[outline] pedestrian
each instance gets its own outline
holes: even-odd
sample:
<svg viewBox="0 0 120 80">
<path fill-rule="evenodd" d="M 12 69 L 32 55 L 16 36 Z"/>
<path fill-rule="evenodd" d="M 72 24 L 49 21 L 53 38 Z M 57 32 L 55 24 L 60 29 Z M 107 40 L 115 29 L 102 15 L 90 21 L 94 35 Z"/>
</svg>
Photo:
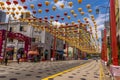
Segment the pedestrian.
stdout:
<svg viewBox="0 0 120 80">
<path fill-rule="evenodd" d="M 8 56 L 6 56 L 5 59 L 5 64 L 7 67 L 8 61 Z"/>
<path fill-rule="evenodd" d="M 17 62 L 19 65 L 20 58 L 20 54 L 18 54 L 17 57 Z"/>
<path fill-rule="evenodd" d="M 44 55 L 45 53 L 45 60 L 47 60 L 48 54 L 48 50 L 45 50 Z"/>
</svg>

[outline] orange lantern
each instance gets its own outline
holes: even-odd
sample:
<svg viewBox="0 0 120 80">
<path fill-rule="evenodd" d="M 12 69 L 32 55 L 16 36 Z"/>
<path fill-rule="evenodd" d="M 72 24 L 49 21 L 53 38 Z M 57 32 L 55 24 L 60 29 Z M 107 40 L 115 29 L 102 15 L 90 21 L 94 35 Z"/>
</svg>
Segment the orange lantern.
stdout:
<svg viewBox="0 0 120 80">
<path fill-rule="evenodd" d="M 56 10 L 56 6 L 53 6 L 52 9 L 54 12 Z"/>
<path fill-rule="evenodd" d="M 74 10 L 71 10 L 71 14 L 74 14 Z"/>
<path fill-rule="evenodd" d="M 3 6 L 4 6 L 4 2 L 0 2 L 0 5 Z"/>
<path fill-rule="evenodd" d="M 71 8 L 73 6 L 73 2 L 68 2 L 68 4 Z"/>
<path fill-rule="evenodd" d="M 42 13 L 42 10 L 40 9 L 37 11 L 40 13 Z"/>
<path fill-rule="evenodd" d="M 31 9 L 34 9 L 34 4 L 32 4 L 30 5 Z"/>
<path fill-rule="evenodd" d="M 49 1 L 45 1 L 45 5 L 48 6 L 49 6 L 50 2 Z"/>
<path fill-rule="evenodd" d="M 87 18 L 85 16 L 84 20 L 87 21 Z"/>
<path fill-rule="evenodd" d="M 57 3 L 58 1 L 59 0 L 54 0 L 54 3 Z"/>
<path fill-rule="evenodd" d="M 21 12 L 22 16 L 24 13 L 25 12 Z"/>
<path fill-rule="evenodd" d="M 75 23 L 74 21 L 71 22 L 73 26 Z"/>
<path fill-rule="evenodd" d="M 78 0 L 78 3 L 81 3 L 82 1 L 83 0 Z"/>
<path fill-rule="evenodd" d="M 9 12 L 6 12 L 6 14 L 9 14 Z"/>
<path fill-rule="evenodd" d="M 59 5 L 61 6 L 59 7 L 64 8 L 64 4 L 63 3 Z"/>
<path fill-rule="evenodd" d="M 78 24 L 79 23 L 82 21 L 78 20 Z"/>
<path fill-rule="evenodd" d="M 30 15 L 30 12 L 28 11 L 25 13 L 28 15 Z"/>
<path fill-rule="evenodd" d="M 16 13 L 12 12 L 10 13 L 13 15 Z"/>
<path fill-rule="evenodd" d="M 23 8 L 20 6 L 18 6 L 18 10 L 21 10 Z"/>
<path fill-rule="evenodd" d="M 81 12 L 82 10 L 82 8 L 78 8 L 78 11 Z"/>
<path fill-rule="evenodd" d="M 89 5 L 88 3 L 86 7 L 89 9 L 91 7 L 90 3 Z"/>
</svg>

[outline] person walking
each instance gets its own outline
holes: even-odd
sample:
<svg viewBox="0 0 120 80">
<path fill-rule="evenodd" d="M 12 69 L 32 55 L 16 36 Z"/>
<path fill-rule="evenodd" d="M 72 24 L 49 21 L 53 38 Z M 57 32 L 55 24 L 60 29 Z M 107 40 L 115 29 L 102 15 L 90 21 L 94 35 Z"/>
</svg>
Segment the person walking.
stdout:
<svg viewBox="0 0 120 80">
<path fill-rule="evenodd" d="M 20 58 L 20 54 L 17 54 L 17 62 L 19 65 Z"/>
<path fill-rule="evenodd" d="M 49 59 L 48 58 L 48 50 L 45 50 L 44 55 L 45 53 L 45 60 Z"/>
<path fill-rule="evenodd" d="M 5 59 L 5 64 L 7 67 L 8 61 L 8 56 L 6 56 Z"/>
</svg>

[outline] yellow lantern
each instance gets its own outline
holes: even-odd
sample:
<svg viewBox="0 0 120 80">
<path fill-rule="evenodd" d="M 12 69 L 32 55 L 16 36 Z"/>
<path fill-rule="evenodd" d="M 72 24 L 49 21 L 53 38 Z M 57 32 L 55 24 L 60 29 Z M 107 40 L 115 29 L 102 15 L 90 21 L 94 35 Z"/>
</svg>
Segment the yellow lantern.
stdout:
<svg viewBox="0 0 120 80">
<path fill-rule="evenodd" d="M 84 20 L 87 21 L 87 18 L 85 16 Z"/>
<path fill-rule="evenodd" d="M 81 3 L 82 1 L 83 0 L 78 0 L 78 3 Z"/>
<path fill-rule="evenodd" d="M 22 16 L 24 13 L 25 12 L 21 12 Z"/>
<path fill-rule="evenodd" d="M 56 10 L 56 6 L 53 6 L 52 9 L 54 12 Z"/>
<path fill-rule="evenodd" d="M 63 3 L 59 5 L 61 6 L 59 7 L 64 8 L 64 4 Z"/>
<path fill-rule="evenodd" d="M 74 14 L 74 10 L 71 10 L 71 14 Z"/>
<path fill-rule="evenodd" d="M 18 6 L 18 10 L 21 10 L 23 8 L 20 6 Z"/>
<path fill-rule="evenodd" d="M 54 0 L 54 3 L 57 3 L 58 1 L 59 0 Z"/>
<path fill-rule="evenodd" d="M 30 12 L 28 11 L 25 13 L 28 15 L 30 15 Z"/>
<path fill-rule="evenodd" d="M 34 4 L 32 4 L 30 5 L 31 9 L 34 9 Z"/>
<path fill-rule="evenodd" d="M 78 8 L 78 11 L 81 12 L 82 10 L 82 8 Z"/>
<path fill-rule="evenodd" d="M 8 12 L 11 8 L 9 7 L 7 7 Z"/>
<path fill-rule="evenodd" d="M 15 21 L 17 18 L 18 17 L 14 17 Z"/>
<path fill-rule="evenodd" d="M 94 18 L 93 14 L 92 16 L 91 14 L 91 18 Z"/>
<path fill-rule="evenodd" d="M 73 26 L 75 23 L 74 21 L 71 22 Z"/>
<path fill-rule="evenodd" d="M 4 6 L 4 2 L 0 2 L 0 5 L 3 6 Z"/>
<path fill-rule="evenodd" d="M 89 9 L 91 7 L 90 3 L 89 5 L 88 3 L 86 7 Z"/>
<path fill-rule="evenodd" d="M 79 23 L 82 21 L 78 20 L 78 24 Z"/>
<path fill-rule="evenodd" d="M 73 14 L 74 17 L 77 17 L 77 14 Z"/>
<path fill-rule="evenodd" d="M 49 6 L 50 2 L 49 1 L 45 1 L 45 5 L 48 6 Z"/>
<path fill-rule="evenodd" d="M 10 13 L 13 15 L 16 13 L 12 12 Z"/>
<path fill-rule="evenodd" d="M 84 12 L 80 12 L 82 16 L 83 14 L 84 16 Z"/>
<path fill-rule="evenodd" d="M 68 2 L 68 4 L 71 8 L 73 6 L 73 2 Z"/>
<path fill-rule="evenodd" d="M 6 14 L 9 14 L 9 12 L 6 12 Z"/>
<path fill-rule="evenodd" d="M 72 17 L 68 16 L 66 17 L 69 19 Z"/>
<path fill-rule="evenodd" d="M 13 7 L 12 10 L 15 11 L 16 9 L 17 8 Z"/>
<path fill-rule="evenodd" d="M 88 12 L 91 13 L 92 11 L 92 9 L 89 9 Z"/>
<path fill-rule="evenodd" d="M 5 10 L 5 8 L 6 7 L 2 6 L 2 10 Z"/>
<path fill-rule="evenodd" d="M 42 10 L 40 9 L 37 11 L 40 13 L 42 13 Z"/>
</svg>

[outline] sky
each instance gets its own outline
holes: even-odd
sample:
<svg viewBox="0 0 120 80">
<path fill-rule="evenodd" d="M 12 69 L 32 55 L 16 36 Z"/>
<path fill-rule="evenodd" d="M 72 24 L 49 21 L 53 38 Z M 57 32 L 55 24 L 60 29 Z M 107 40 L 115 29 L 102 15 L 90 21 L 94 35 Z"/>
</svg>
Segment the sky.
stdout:
<svg viewBox="0 0 120 80">
<path fill-rule="evenodd" d="M 84 19 L 85 17 L 88 18 L 89 21 L 91 26 L 92 26 L 93 34 L 95 34 L 95 30 L 91 19 L 90 18 L 91 15 L 94 15 L 95 19 L 96 22 L 98 27 L 97 26 L 99 40 L 101 44 L 101 30 L 105 29 L 104 28 L 104 22 L 109 20 L 109 8 L 106 7 L 109 7 L 109 0 L 82 0 L 82 3 L 79 4 L 77 1 L 78 0 L 58 0 L 58 2 L 56 3 L 54 3 L 54 0 L 26 0 L 26 2 L 25 3 L 21 3 L 20 0 L 17 1 L 19 1 L 19 5 L 23 6 L 24 5 L 28 6 L 28 9 L 27 10 L 32 12 L 34 10 L 38 11 L 38 9 L 42 9 L 42 13 L 41 14 L 37 12 L 37 14 L 33 15 L 37 17 L 37 18 L 42 17 L 43 19 L 46 15 L 47 16 L 49 20 L 51 15 L 54 16 L 55 21 L 57 19 L 56 16 L 56 15 L 60 15 L 60 17 L 64 17 L 64 20 L 63 22 L 61 19 L 60 20 L 59 18 L 57 23 L 71 23 L 73 21 L 77 23 L 78 18 L 79 19 L 84 23 L 83 17 Z M 91 5 L 92 13 L 89 13 L 87 8 L 86 7 L 87 4 L 90 4 Z M 84 13 L 86 14 L 83 15 L 82 16 L 78 10 L 78 8 L 82 8 Z M 75 10 L 74 11 L 77 15 L 77 17 L 74 17 L 70 12 L 71 10 Z M 66 16 L 64 16 L 64 12 L 67 12 L 69 17 L 70 15 L 71 17 L 70 21 Z M 45 5 L 45 1 L 49 1 L 50 3 L 50 5 L 48 6 Z M 70 2 L 73 2 L 73 6 L 72 7 L 68 6 L 69 1 Z M 34 4 L 35 6 L 35 8 L 33 9 L 30 8 L 30 4 Z M 52 10 L 52 6 L 56 6 L 57 7 L 56 11 L 54 11 Z M 65 5 L 64 9 L 60 8 L 61 3 L 62 4 L 66 4 Z M 39 8 L 37 5 L 39 3 L 43 4 L 41 5 L 43 6 Z M 96 14 L 96 9 L 99 8 L 99 14 Z M 49 12 L 48 13 L 44 11 L 46 10 L 44 9 L 49 9 Z M 0 0 L 3 1 L 7 1 L 5 0 Z M 25 11 L 23 8 L 22 11 Z M 9 0 L 12 1 L 14 0 Z M 15 6 L 17 5 L 12 5 Z"/>
</svg>

